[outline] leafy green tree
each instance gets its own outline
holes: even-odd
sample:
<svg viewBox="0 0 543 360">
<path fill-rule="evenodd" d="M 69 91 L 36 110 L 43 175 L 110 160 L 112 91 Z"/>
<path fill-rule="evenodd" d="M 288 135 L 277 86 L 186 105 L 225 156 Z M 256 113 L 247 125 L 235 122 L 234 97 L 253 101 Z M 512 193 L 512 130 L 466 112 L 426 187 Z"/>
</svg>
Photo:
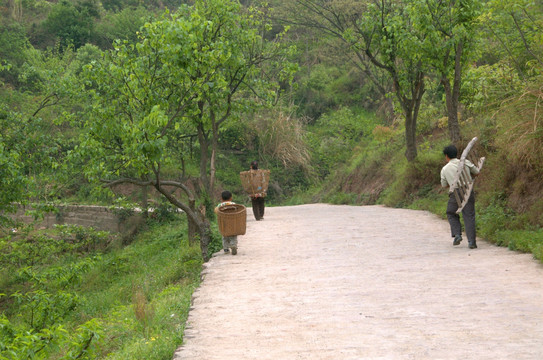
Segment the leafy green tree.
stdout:
<svg viewBox="0 0 543 360">
<path fill-rule="evenodd" d="M 0 79 L 16 87 L 19 85 L 18 78 L 21 66 L 23 65 L 26 60 L 25 51 L 30 45 L 26 36 L 24 27 L 17 23 L 2 23 L 0 26 L 0 65 L 9 65 L 9 68 L 0 68 Z"/>
<path fill-rule="evenodd" d="M 147 24 L 143 27 L 138 44 L 117 41 L 114 50 L 106 54 L 103 60 L 90 65 L 83 75 L 84 89 L 76 94 L 88 95 L 89 99 L 81 99 L 83 103 L 89 100 L 91 105 L 86 110 L 87 116 L 81 124 L 83 132 L 77 154 L 88 162 L 84 173 L 90 180 L 101 180 L 110 185 L 126 182 L 144 186 L 152 186 L 170 202 L 183 210 L 198 229 L 203 257 L 207 259 L 207 248 L 210 238 L 209 224 L 196 209 L 194 196 L 181 180 L 164 178 L 164 171 L 175 169 L 182 154 L 177 153 L 176 144 L 178 139 L 195 131 L 189 119 L 197 114 L 196 100 L 204 87 L 209 86 L 210 76 L 200 76 L 201 68 L 208 64 L 196 61 L 205 56 L 199 52 L 207 53 L 210 61 L 217 61 L 217 57 L 223 56 L 222 52 L 203 47 L 191 36 L 194 27 L 191 18 L 179 13 L 170 18 L 166 15 L 162 20 Z M 185 200 L 172 192 L 172 187 L 183 191 L 186 196 Z"/>
<path fill-rule="evenodd" d="M 70 47 L 61 52 L 52 50 L 42 51 L 31 48 L 26 50 L 27 61 L 21 68 L 19 79 L 22 88 L 26 90 L 26 95 L 22 99 L 20 108 L 18 112 L 20 120 L 16 126 L 21 134 L 19 143 L 23 156 L 24 162 L 20 165 L 24 168 L 24 173 L 30 181 L 27 185 L 33 201 L 45 202 L 55 200 L 69 192 L 75 192 L 82 183 L 83 178 L 80 171 L 81 164 L 70 168 L 64 159 L 68 153 L 74 149 L 77 138 L 77 132 L 66 123 L 61 124 L 60 119 L 62 115 L 80 107 L 79 103 L 72 103 L 69 94 L 73 87 L 73 83 L 85 64 L 98 56 L 99 49 L 89 44 L 82 47 L 75 53 Z"/>
<path fill-rule="evenodd" d="M 402 110 L 405 119 L 406 159 L 412 162 L 417 156 L 416 133 L 416 123 L 422 99 L 425 92 L 425 74 L 428 69 L 423 57 L 423 46 L 426 34 L 418 30 L 410 17 L 406 3 L 393 0 L 385 0 L 373 2 L 366 2 L 335 0 L 331 1 L 319 0 L 297 0 L 292 21 L 298 24 L 312 26 L 334 36 L 344 42 L 354 54 L 355 58 L 377 86 L 381 85 L 376 76 L 381 72 L 386 73 L 392 86 L 392 91 Z M 388 88 L 382 88 L 382 92 L 388 92 Z"/>
<path fill-rule="evenodd" d="M 291 80 L 298 66 L 288 60 L 294 49 L 284 45 L 281 41 L 284 31 L 279 33 L 271 40 L 264 39 L 264 35 L 272 29 L 271 24 L 265 21 L 267 9 L 251 8 L 245 11 L 237 1 L 197 1 L 187 15 L 193 18 L 192 37 L 197 40 L 200 50 L 196 61 L 200 64 L 198 76 L 210 79 L 198 99 L 199 114 L 194 119 L 200 145 L 200 172 L 201 180 L 207 192 L 212 193 L 214 187 L 216 168 L 215 163 L 221 126 L 230 119 L 238 117 L 245 112 L 250 111 L 259 104 L 270 105 L 276 100 L 280 92 L 280 82 Z M 206 48 L 212 48 L 217 57 L 211 58 Z"/>
<path fill-rule="evenodd" d="M 5 211 L 14 211 L 17 203 L 23 203 L 29 200 L 47 201 L 56 195 L 61 178 L 59 168 L 62 159 L 69 150 L 73 148 L 73 139 L 68 128 L 61 128 L 49 119 L 54 118 L 60 113 L 71 106 L 66 100 L 66 84 L 79 69 L 75 64 L 89 58 L 92 51 L 86 48 L 88 55 L 75 54 L 69 50 L 60 55 L 50 51 L 44 53 L 29 46 L 23 49 L 21 55 L 26 61 L 19 67 L 17 80 L 20 90 L 26 90 L 24 94 L 5 88 L 6 99 L 10 96 L 17 99 L 17 109 L 10 109 L 8 104 L 0 104 L 0 116 L 1 190 L 0 208 Z M 73 173 L 65 178 L 78 178 Z"/>
<path fill-rule="evenodd" d="M 38 117 L 30 116 L 9 110 L 5 107 L 0 107 L 0 210 L 13 213 L 17 208 L 17 204 L 24 204 L 29 201 L 47 201 L 58 195 L 57 187 L 61 181 L 62 175 L 58 168 L 61 160 L 69 149 L 70 143 L 59 131 L 55 125 Z M 7 218 L 2 217 L 3 222 L 7 224 Z"/>
<path fill-rule="evenodd" d="M 218 128 L 234 111 L 244 107 L 251 107 L 255 100 L 254 94 L 275 98 L 277 85 L 265 77 L 270 74 L 256 67 L 265 60 L 276 60 L 286 79 L 289 72 L 289 64 L 271 56 L 278 47 L 274 45 L 268 53 L 263 51 L 265 44 L 249 14 L 243 15 L 237 2 L 211 1 L 197 1 L 192 7 L 186 6 L 169 18 L 167 13 L 162 20 L 147 24 L 142 28 L 139 43 L 117 42 L 114 50 L 108 53 L 104 60 L 90 65 L 84 77 L 87 83 L 85 91 L 90 97 L 91 106 L 85 121 L 79 154 L 88 160 L 87 176 L 92 179 L 101 179 L 109 185 L 127 182 L 143 186 L 151 185 L 171 203 L 184 211 L 198 230 L 203 258 L 208 259 L 207 246 L 209 242 L 209 223 L 195 207 L 194 194 L 178 179 L 164 178 L 164 174 L 173 173 L 184 157 L 178 145 L 180 140 L 197 132 L 203 137 L 212 136 L 201 141 L 202 155 L 200 178 L 207 179 L 209 138 L 213 139 L 212 160 L 217 147 Z M 186 197 L 185 201 L 171 191 L 172 187 L 182 190 Z M 235 97 L 241 89 L 253 92 L 252 96 Z"/>
<path fill-rule="evenodd" d="M 352 29 L 346 32 L 347 38 L 351 40 L 353 48 L 364 53 L 368 60 L 376 67 L 385 70 L 389 75 L 392 81 L 394 93 L 402 109 L 405 120 L 406 157 L 408 161 L 413 161 L 417 156 L 416 133 L 417 119 L 421 103 L 425 90 L 425 74 L 427 67 L 424 61 L 422 49 L 426 34 L 418 30 L 409 15 L 408 10 L 404 3 L 398 2 L 393 0 L 389 1 L 384 0 L 378 3 L 371 3 Z"/>
<path fill-rule="evenodd" d="M 504 62 L 510 67 L 516 69 L 521 79 L 525 79 L 540 73 L 543 66 L 543 49 L 541 35 L 543 28 L 543 5 L 540 1 L 524 0 L 491 0 L 486 3 L 482 17 L 483 33 L 495 41 L 486 41 L 485 56 L 484 63 Z"/>
<path fill-rule="evenodd" d="M 416 0 L 410 2 L 407 8 L 407 12 L 417 30 L 426 35 L 422 47 L 427 57 L 424 61 L 429 63 L 430 67 L 437 73 L 438 78 L 444 89 L 446 106 L 448 115 L 448 127 L 450 140 L 454 143 L 461 139 L 458 117 L 460 95 L 462 84 L 463 70 L 468 62 L 474 59 L 477 41 L 477 20 L 481 12 L 480 0 L 449 0 L 445 1 L 429 0 Z"/>
<path fill-rule="evenodd" d="M 16 209 L 16 203 L 23 202 L 27 199 L 28 194 L 26 191 L 27 179 L 24 174 L 23 163 L 24 159 L 21 141 L 24 129 L 21 128 L 19 122 L 20 118 L 15 114 L 2 106 L 0 109 L 0 225 L 4 225 L 8 223 L 8 219 L 3 212 L 14 212 Z"/>
<path fill-rule="evenodd" d="M 355 106 L 370 108 L 380 108 L 383 112 L 385 121 L 392 121 L 394 117 L 394 104 L 391 98 L 392 84 L 389 76 L 384 70 L 372 65 L 361 51 L 353 51 L 351 44 L 345 35 L 345 31 L 354 25 L 359 17 L 365 10 L 365 2 L 337 0 L 332 1 L 312 0 L 302 0 L 290 2 L 276 2 L 277 11 L 274 17 L 279 23 L 295 25 L 288 40 L 300 43 L 299 47 L 305 49 L 301 61 L 304 65 L 300 73 L 301 84 L 297 89 L 302 98 L 301 104 L 305 114 L 316 118 L 326 111 L 326 107 L 349 106 L 344 100 L 349 100 L 349 96 L 358 96 L 358 101 Z M 336 94 L 337 100 L 331 103 L 330 98 L 337 89 L 342 77 L 349 81 L 348 90 L 343 88 L 343 94 Z M 334 79 L 333 89 L 325 89 L 321 87 L 329 75 L 323 72 L 322 68 L 326 69 Z M 307 84 L 303 80 L 305 71 L 311 78 Z M 345 73 L 337 75 L 337 70 Z M 345 97 L 345 91 L 351 94 Z M 308 107 L 303 103 L 309 102 Z M 334 74 L 334 67 L 338 68 Z"/>
<path fill-rule="evenodd" d="M 48 33 L 56 37 L 59 41 L 63 49 L 71 45 L 77 49 L 85 44 L 92 38 L 94 30 L 94 19 L 98 18 L 99 14 L 97 4 L 91 0 L 86 0 L 78 2 L 73 2 L 66 0 L 62 0 L 54 5 L 43 24 L 43 26 Z"/>
<path fill-rule="evenodd" d="M 107 13 L 96 26 L 96 37 L 97 45 L 103 49 L 111 49 L 113 46 L 114 40 L 127 40 L 131 42 L 138 42 L 137 33 L 143 25 L 147 22 L 146 19 L 150 19 L 154 15 L 142 6 L 125 8 L 118 12 L 114 13 Z"/>
</svg>

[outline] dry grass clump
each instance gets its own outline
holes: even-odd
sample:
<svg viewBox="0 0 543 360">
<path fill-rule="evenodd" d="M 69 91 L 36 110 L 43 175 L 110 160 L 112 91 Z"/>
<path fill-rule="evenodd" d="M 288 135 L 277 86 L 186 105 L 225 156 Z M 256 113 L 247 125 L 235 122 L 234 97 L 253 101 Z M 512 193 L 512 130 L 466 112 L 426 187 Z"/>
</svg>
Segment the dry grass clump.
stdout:
<svg viewBox="0 0 543 360">
<path fill-rule="evenodd" d="M 268 114 L 258 120 L 260 148 L 264 156 L 279 159 L 286 168 L 293 167 L 302 167 L 306 172 L 310 172 L 310 153 L 305 141 L 303 123 L 300 119 L 282 112 L 276 112 Z"/>
<path fill-rule="evenodd" d="M 517 227 L 521 228 L 527 226 L 543 226 L 543 219 L 540 214 L 542 207 L 541 198 L 542 184 L 540 179 L 543 174 L 543 108 L 543 81 L 531 82 L 523 92 L 503 102 L 495 116 L 497 130 L 494 141 L 496 151 L 494 156 L 489 157 L 487 167 L 482 176 L 484 181 L 480 182 L 480 189 L 489 196 L 495 195 L 505 197 L 507 207 L 518 214 L 522 214 L 522 221 Z"/>
<path fill-rule="evenodd" d="M 541 86 L 534 86 L 528 89 L 519 96 L 514 98 L 503 104 L 502 109 L 498 114 L 499 126 L 500 133 L 497 142 L 498 147 L 502 149 L 504 155 L 509 162 L 515 163 L 525 169 L 529 169 L 543 175 L 543 108 L 543 85 Z"/>
<path fill-rule="evenodd" d="M 133 295 L 132 300 L 134 312 L 136 318 L 142 326 L 144 333 L 146 333 L 153 318 L 155 314 L 154 308 L 148 303 L 147 298 L 143 290 L 140 286 L 133 286 Z"/>
</svg>

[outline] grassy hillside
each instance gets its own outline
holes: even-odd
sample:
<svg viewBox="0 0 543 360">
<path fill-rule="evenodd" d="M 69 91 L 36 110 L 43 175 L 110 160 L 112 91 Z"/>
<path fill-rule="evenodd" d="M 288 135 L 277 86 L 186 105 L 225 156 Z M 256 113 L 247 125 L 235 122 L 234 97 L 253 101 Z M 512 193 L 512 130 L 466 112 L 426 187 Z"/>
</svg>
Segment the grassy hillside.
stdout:
<svg viewBox="0 0 543 360">
<path fill-rule="evenodd" d="M 147 228 L 128 244 L 109 234 L 81 228 L 62 226 L 51 232 L 13 233 L 0 240 L 1 283 L 0 306 L 0 359 L 170 359 L 175 349 L 181 343 L 192 292 L 200 282 L 201 256 L 198 246 L 187 245 L 185 220 L 172 218 L 162 224 L 151 220 Z"/>
<path fill-rule="evenodd" d="M 478 236 L 498 245 L 533 254 L 535 258 L 543 261 L 543 205 L 541 176 L 543 168 L 537 160 L 542 155 L 536 147 L 542 148 L 541 126 L 524 116 L 512 116 L 513 109 L 505 107 L 498 110 L 491 118 L 481 114 L 477 119 L 471 118 L 463 121 L 464 146 L 474 135 L 480 139 L 474 151 L 486 158 L 485 166 L 475 185 Z M 439 173 L 445 162 L 442 150 L 449 142 L 442 120 L 425 119 L 429 123 L 419 131 L 418 141 L 420 151 L 416 161 L 408 164 L 403 153 L 403 133 L 400 125 L 386 127 L 376 126 L 370 136 L 363 138 L 354 146 L 349 159 L 344 163 L 338 163 L 334 171 L 318 186 L 291 199 L 289 203 L 316 202 L 326 202 L 357 205 L 372 204 L 428 210 L 444 218 L 447 199 L 447 189 L 441 187 Z M 534 112 L 537 108 L 536 102 L 542 95 L 538 94 L 531 99 L 532 104 L 524 104 L 525 108 Z M 448 234 L 443 234 L 444 241 L 448 240 Z"/>
</svg>

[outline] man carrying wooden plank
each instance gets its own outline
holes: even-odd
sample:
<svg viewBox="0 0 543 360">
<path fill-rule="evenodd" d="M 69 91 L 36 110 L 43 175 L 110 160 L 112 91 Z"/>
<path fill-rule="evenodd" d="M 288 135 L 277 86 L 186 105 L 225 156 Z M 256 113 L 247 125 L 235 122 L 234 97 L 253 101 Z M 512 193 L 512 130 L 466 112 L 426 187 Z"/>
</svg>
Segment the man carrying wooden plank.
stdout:
<svg viewBox="0 0 543 360">
<path fill-rule="evenodd" d="M 462 171 L 463 175 L 459 180 L 457 177 L 458 167 L 461 160 L 457 158 L 458 152 L 457 148 L 453 145 L 448 145 L 443 151 L 447 164 L 441 169 L 441 184 L 443 187 L 450 186 L 449 197 L 446 211 L 451 230 L 451 234 L 454 239 L 453 245 L 459 245 L 462 240 L 462 228 L 459 215 L 457 212 L 459 205 L 455 191 L 459 191 L 458 186 L 455 182 L 461 181 L 468 182 L 473 182 L 471 175 L 479 175 L 479 169 L 469 160 L 465 159 L 464 166 L 467 171 Z M 470 249 L 477 249 L 476 240 L 475 207 L 475 198 L 472 190 L 468 199 L 461 211 L 463 216 L 464 223 Z"/>
</svg>

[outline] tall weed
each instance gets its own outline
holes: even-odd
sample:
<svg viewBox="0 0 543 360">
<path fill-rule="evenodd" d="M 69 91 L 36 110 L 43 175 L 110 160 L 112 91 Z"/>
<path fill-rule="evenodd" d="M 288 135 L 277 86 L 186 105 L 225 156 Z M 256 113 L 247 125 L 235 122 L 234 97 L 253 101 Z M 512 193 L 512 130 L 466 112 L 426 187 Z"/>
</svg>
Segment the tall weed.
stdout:
<svg viewBox="0 0 543 360">
<path fill-rule="evenodd" d="M 543 174 L 543 136 L 543 89 L 538 82 L 531 84 L 518 96 L 516 96 L 503 103 L 500 111 L 497 115 L 499 122 L 498 126 L 500 131 L 497 141 L 497 145 L 499 146 L 509 162 L 518 163 L 522 165 L 525 169 L 532 169 L 539 174 Z"/>
<path fill-rule="evenodd" d="M 260 117 L 256 125 L 258 129 L 261 153 L 264 158 L 272 158 L 277 159 L 286 167 L 299 166 L 310 173 L 310 154 L 305 143 L 305 134 L 302 121 L 294 116 L 282 112 L 278 112 L 265 117 Z"/>
</svg>

